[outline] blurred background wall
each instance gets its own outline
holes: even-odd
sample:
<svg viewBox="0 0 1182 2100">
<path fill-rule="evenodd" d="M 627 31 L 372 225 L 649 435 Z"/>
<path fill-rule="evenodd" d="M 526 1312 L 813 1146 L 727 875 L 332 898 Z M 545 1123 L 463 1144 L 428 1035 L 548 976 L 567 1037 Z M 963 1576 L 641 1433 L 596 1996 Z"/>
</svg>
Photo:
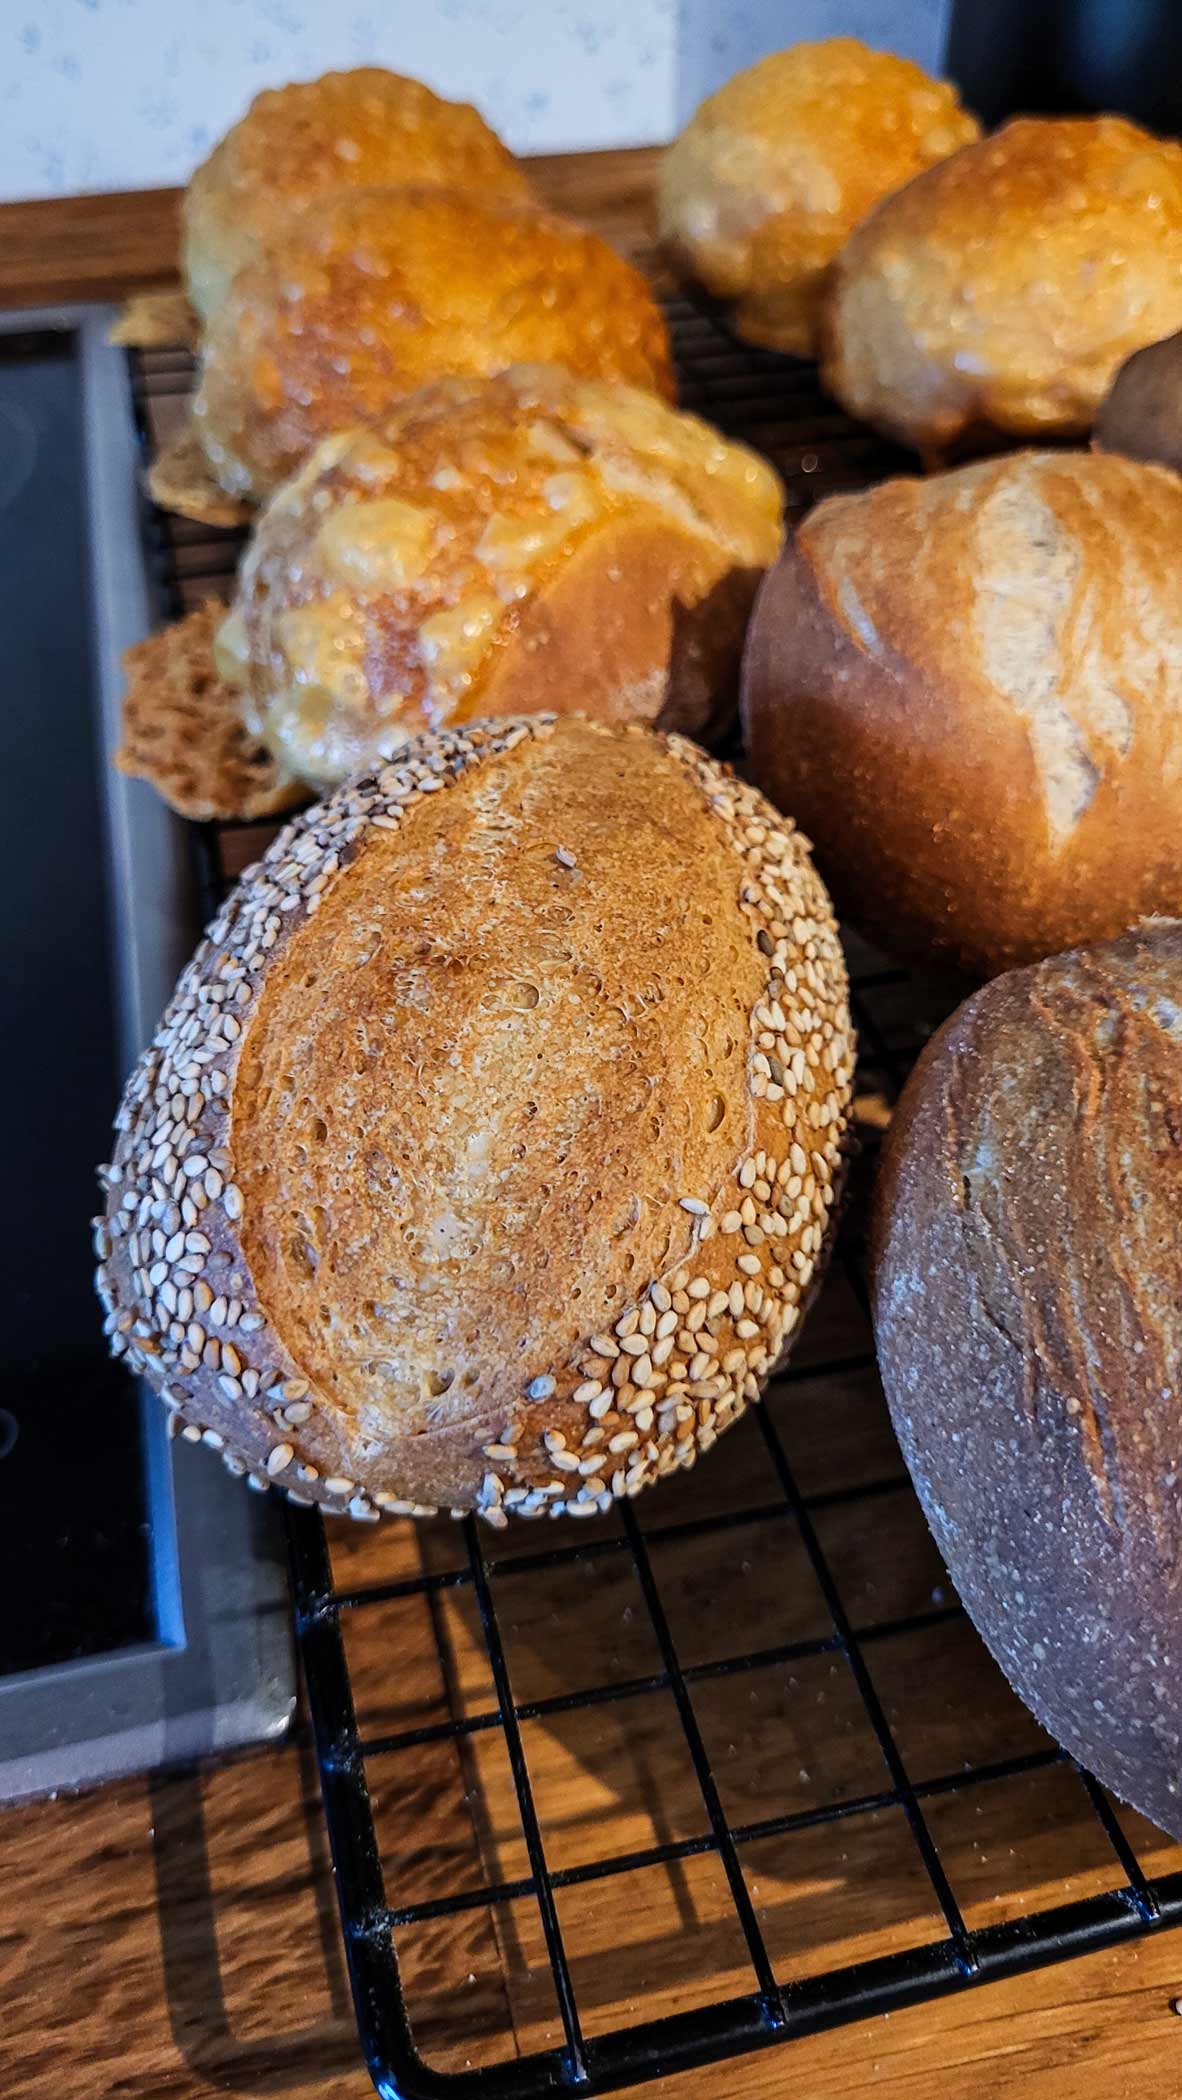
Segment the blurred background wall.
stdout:
<svg viewBox="0 0 1182 2100">
<path fill-rule="evenodd" d="M 179 183 L 259 88 L 337 67 L 376 62 L 419 76 L 444 93 L 473 100 L 518 151 L 558 151 L 664 141 L 712 87 L 763 53 L 802 38 L 846 32 L 939 66 L 949 0 L 25 0 L 0 0 L 0 199 Z"/>
</svg>

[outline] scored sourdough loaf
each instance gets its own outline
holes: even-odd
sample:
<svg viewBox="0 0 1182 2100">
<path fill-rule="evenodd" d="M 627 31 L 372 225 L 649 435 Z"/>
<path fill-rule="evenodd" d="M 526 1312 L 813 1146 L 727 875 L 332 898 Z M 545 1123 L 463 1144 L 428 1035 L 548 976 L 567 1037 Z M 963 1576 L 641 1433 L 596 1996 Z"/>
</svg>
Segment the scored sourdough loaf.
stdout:
<svg viewBox="0 0 1182 2100">
<path fill-rule="evenodd" d="M 1022 452 L 925 478 L 901 478 L 816 506 L 763 584 L 747 637 L 742 700 L 754 779 L 806 831 L 840 912 L 890 951 L 987 975 L 1085 941 L 1119 933 L 1146 913 L 1175 910 L 1182 888 L 1182 479 L 1165 469 L 1093 452 Z"/>
<path fill-rule="evenodd" d="M 799 836 L 754 792 L 679 738 L 538 716 L 427 738 L 290 824 L 232 894 L 193 960 L 126 1090 L 96 1238 L 111 1346 L 158 1389 L 189 1437 L 219 1449 L 232 1470 L 351 1515 L 436 1508 L 586 1515 L 695 1459 L 758 1393 L 798 1320 L 828 1250 L 844 1165 L 853 1056 L 843 959 L 828 901 Z"/>
<path fill-rule="evenodd" d="M 1182 985 L 1182 920 L 1164 920 L 1001 978 L 972 996 L 925 1050 L 904 1092 L 885 1147 L 873 1237 L 873 1309 L 881 1373 L 899 1440 L 930 1524 L 963 1602 L 1006 1675 L 1050 1733 L 1110 1787 L 1177 1837 L 1182 1835 Z"/>
</svg>

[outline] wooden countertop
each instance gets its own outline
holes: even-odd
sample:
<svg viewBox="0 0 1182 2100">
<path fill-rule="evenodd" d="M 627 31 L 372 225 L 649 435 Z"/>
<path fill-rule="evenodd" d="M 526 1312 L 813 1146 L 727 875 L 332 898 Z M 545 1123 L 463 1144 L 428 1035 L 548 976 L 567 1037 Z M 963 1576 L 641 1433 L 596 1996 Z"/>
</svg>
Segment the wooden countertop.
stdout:
<svg viewBox="0 0 1182 2100">
<path fill-rule="evenodd" d="M 209 2100 L 229 2094 L 279 2100 L 313 2091 L 329 2100 L 362 2100 L 372 2089 L 358 2055 L 313 1761 L 302 1729 L 286 1747 L 195 1772 L 128 1781 L 93 1793 L 0 1812 L 0 2067 L 5 2100 Z M 850 2094 L 905 2095 L 911 2100 L 1129 2100 L 1182 2089 L 1182 2023 L 1171 2007 L 1182 1986 L 1182 1937 L 1167 1934 L 643 2089 L 662 2100 L 846 2100 Z M 0 208 L 0 305 L 17 306 L 102 298 L 171 280 L 175 271 L 176 193 L 162 191 Z M 496 1822 L 502 1782 L 493 1771 L 442 1774 L 426 1750 L 386 1780 L 375 1796 L 378 1817 L 413 1855 L 425 1889 L 461 1840 L 478 1845 L 483 1870 L 514 1871 Z M 481 1694 L 479 1649 L 459 1618 L 451 1630 L 453 1682 L 433 1682 L 435 1643 L 410 1616 L 394 1623 L 377 1608 L 357 1615 L 350 1650 L 355 1683 L 380 1714 L 397 1690 L 422 1720 Z M 453 2042 L 461 2006 L 469 2023 L 507 1961 L 483 1912 L 404 1951 L 430 2039 Z M 533 172 L 547 195 L 634 251 L 648 246 L 652 151 L 540 159 Z M 587 1846 L 603 1818 L 602 1773 L 558 1731 L 539 1740 L 535 1780 L 555 1789 L 571 1844 Z M 392 1526 L 343 1531 L 334 1550 L 354 1581 L 375 1580 L 412 1556 L 448 1547 Z M 1026 1889 L 1054 1901 L 1077 1866 L 1072 1833 L 1034 1812 L 1021 1876 Z M 625 1999 L 633 1985 L 629 1903 L 608 1884 L 601 1930 L 624 1976 L 613 1988 Z M 538 2046 L 548 2015 L 530 2001 L 528 1948 L 508 2011 L 524 2046 Z M 687 1883 L 667 1924 L 671 1947 L 710 1906 Z M 634 1843 L 651 1842 L 651 1804 L 622 1784 L 613 1811 L 638 1820 Z M 912 1583 L 931 1582 L 922 1543 L 893 1554 Z M 821 1872 L 807 1892 L 811 1918 L 832 1915 L 833 1893 Z M 741 1427 L 710 1464 L 744 1466 Z M 983 1851 L 980 1832 L 964 1845 L 967 1877 Z M 999 1844 L 1015 1833 L 1003 1821 L 986 1840 Z M 661 1756 L 655 1740 L 647 1746 L 649 1779 Z"/>
</svg>

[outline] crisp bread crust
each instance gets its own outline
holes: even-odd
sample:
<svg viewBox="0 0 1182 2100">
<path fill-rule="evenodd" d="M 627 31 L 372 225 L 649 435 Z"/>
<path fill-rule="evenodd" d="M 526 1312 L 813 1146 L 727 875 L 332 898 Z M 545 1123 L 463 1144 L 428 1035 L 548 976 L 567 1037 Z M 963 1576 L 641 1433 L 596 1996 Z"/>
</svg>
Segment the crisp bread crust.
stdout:
<svg viewBox="0 0 1182 2100">
<path fill-rule="evenodd" d="M 1145 915 L 1173 911 L 1182 892 L 1182 845 L 1176 813 L 1182 786 L 1182 706 L 1177 549 L 1182 531 L 1182 481 L 1164 468 L 1088 452 L 1021 452 L 924 479 L 904 477 L 818 504 L 763 583 L 749 630 L 743 669 L 743 707 L 753 778 L 809 835 L 840 913 L 893 953 L 986 977 L 1087 941 L 1113 937 Z"/>
<path fill-rule="evenodd" d="M 1182 325 L 1182 147 L 1115 116 L 1060 118 L 1017 118 L 925 170 L 887 196 L 857 225 L 833 264 L 822 326 L 822 373 L 826 388 L 852 415 L 921 450 L 943 450 L 988 429 L 1029 438 L 1084 435 L 1117 369 L 1132 352 Z"/>
<path fill-rule="evenodd" d="M 749 341 L 806 358 L 817 355 L 817 331 L 830 263 L 852 231 L 881 198 L 980 133 L 976 120 L 961 108 L 954 87 L 932 78 L 911 61 L 869 48 L 855 38 L 835 37 L 774 52 L 730 79 L 701 105 L 662 159 L 658 199 L 660 234 L 675 269 L 729 307 L 729 326 Z"/>
<path fill-rule="evenodd" d="M 887 1141 L 877 1195 L 872 1298 L 881 1371 L 894 1425 L 927 1517 L 967 1610 L 1008 1678 L 1050 1733 L 1121 1796 L 1176 1836 L 1182 1835 L 1182 1392 L 1182 920 L 1154 920 L 1114 942 L 1081 949 L 1000 979 L 971 997 L 926 1049 L 905 1091 Z"/>
<path fill-rule="evenodd" d="M 829 903 L 799 838 L 756 793 L 680 739 L 539 716 L 416 741 L 401 759 L 294 820 L 238 886 L 198 951 L 124 1095 L 96 1238 L 111 1347 L 155 1385 L 186 1436 L 219 1448 L 232 1471 L 355 1516 L 476 1507 L 495 1526 L 510 1515 L 588 1514 L 695 1460 L 755 1397 L 793 1331 L 829 1248 L 845 1159 L 853 1056 L 844 967 Z M 332 1350 L 318 1375 L 287 1346 L 310 1306 L 283 1286 L 282 1218 L 248 1210 L 244 1188 L 265 1188 L 268 1162 L 258 1148 L 274 1066 L 267 1030 L 316 967 L 317 913 L 332 945 L 353 937 L 348 906 L 375 873 L 397 887 L 403 851 L 430 845 L 430 826 L 479 817 L 525 773 L 525 823 L 545 825 L 559 934 L 568 909 L 601 914 L 614 970 L 631 969 L 630 1012 L 608 1032 L 638 1115 L 661 1107 L 659 1070 L 646 1080 L 633 1052 L 660 1050 L 660 1001 L 693 1000 L 695 985 L 664 983 L 653 952 L 626 957 L 630 894 L 653 873 L 625 836 L 604 841 L 633 872 L 611 905 L 563 903 L 585 878 L 561 837 L 562 812 L 592 794 L 595 772 L 632 765 L 689 811 L 687 852 L 714 866 L 713 910 L 720 870 L 734 863 L 733 914 L 721 931 L 733 959 L 729 982 L 700 986 L 703 1029 L 725 1035 L 739 1085 L 729 1099 L 705 1069 L 690 1085 L 699 1138 L 682 1135 L 677 1184 L 662 1183 L 664 1200 L 626 1201 L 585 1269 L 563 1202 L 596 1184 L 652 1190 L 663 1173 L 659 1114 L 650 1157 L 622 1158 L 621 1131 L 633 1130 L 608 1078 L 588 1157 L 579 1151 L 568 1186 L 546 1154 L 514 1235 L 493 1226 L 476 1254 L 496 1333 L 472 1336 L 474 1377 L 453 1378 L 455 1334 L 433 1354 L 422 1306 L 439 1306 L 436 1272 L 419 1262 L 409 1315 L 390 1336 L 390 1405 L 369 1363 L 339 1362 L 362 1401 L 336 1391 Z M 528 1331 L 529 1350 L 505 1361 L 495 1282 L 506 1257 L 562 1310 Z M 589 1270 L 612 1303 L 612 1317 L 588 1332 L 574 1306 Z M 535 1085 L 557 1118 L 565 1084 L 561 1035 Z M 328 1006 L 311 1057 L 333 1057 L 353 1018 Z M 572 1263 L 560 1276 L 542 1228 L 550 1200 Z M 399 1207 L 377 1198 L 359 1239 L 396 1231 Z M 439 939 L 427 893 L 418 952 L 402 960 L 414 971 Z M 484 1118 L 495 1133 L 519 1101 L 499 1099 L 493 1074 Z M 274 1302 L 262 1303 L 244 1249 L 258 1247 Z M 330 1288 L 332 1318 L 354 1317 L 346 1280 Z M 398 1383 L 403 1358 L 420 1373 L 425 1399 Z M 348 1233 L 342 1210 L 325 1242 L 336 1261 Z M 428 1224 L 453 1229 L 441 1191 Z M 547 765 L 569 783 L 556 800 L 545 786 Z M 598 958 L 590 951 L 575 974 L 594 982 Z M 286 1153 L 306 1142 L 293 1114 Z M 438 1133 L 429 1118 L 419 1124 L 423 1147 Z M 476 1115 L 460 1131 L 481 1140 Z M 693 1183 L 707 1160 L 711 1185 Z"/>
</svg>

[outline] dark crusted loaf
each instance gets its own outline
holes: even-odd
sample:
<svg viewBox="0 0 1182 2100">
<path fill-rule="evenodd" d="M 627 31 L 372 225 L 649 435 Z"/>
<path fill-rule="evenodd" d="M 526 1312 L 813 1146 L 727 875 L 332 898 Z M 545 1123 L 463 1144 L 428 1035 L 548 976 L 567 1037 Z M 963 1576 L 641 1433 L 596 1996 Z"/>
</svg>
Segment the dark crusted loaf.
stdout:
<svg viewBox="0 0 1182 2100">
<path fill-rule="evenodd" d="M 972 1618 L 1014 1686 L 1053 1735 L 1119 1794 L 1175 1835 L 1182 1835 L 1182 1019 L 1182 920 L 1155 919 L 1115 941 L 1078 950 L 1001 978 L 972 997 L 929 1045 L 905 1091 L 887 1146 L 875 1218 L 873 1305 L 882 1374 L 898 1437 L 933 1531 Z"/>
</svg>

